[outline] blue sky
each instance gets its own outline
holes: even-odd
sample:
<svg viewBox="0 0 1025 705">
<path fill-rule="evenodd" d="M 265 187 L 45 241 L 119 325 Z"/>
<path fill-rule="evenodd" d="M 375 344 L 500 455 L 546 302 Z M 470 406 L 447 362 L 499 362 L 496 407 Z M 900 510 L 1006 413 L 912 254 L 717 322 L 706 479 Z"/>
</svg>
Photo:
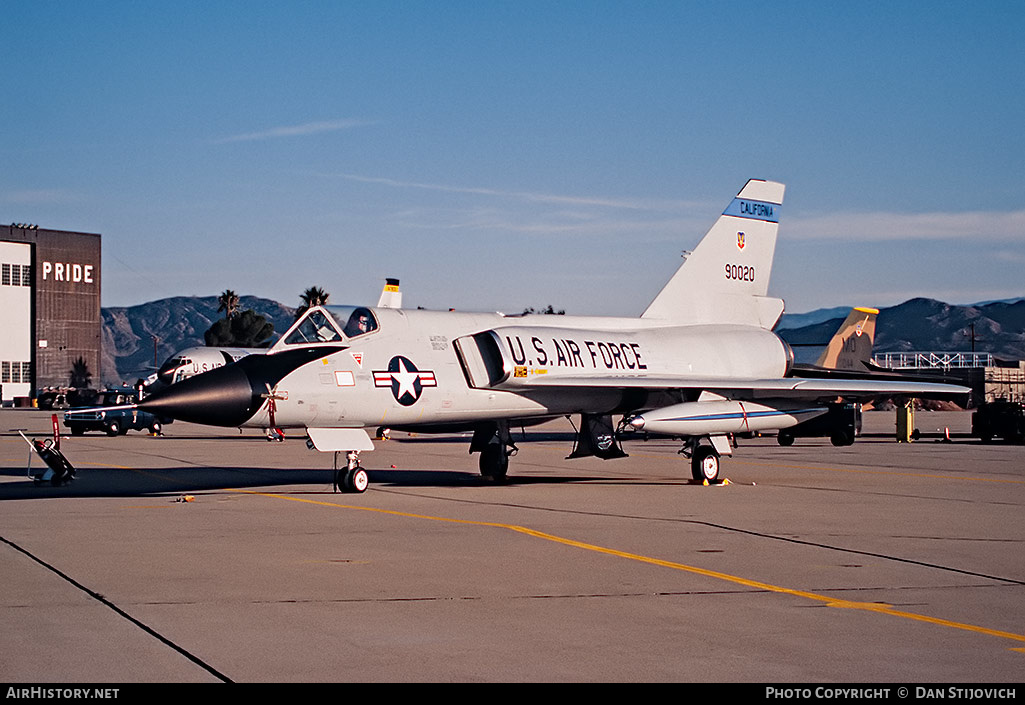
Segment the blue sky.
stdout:
<svg viewBox="0 0 1025 705">
<path fill-rule="evenodd" d="M 577 314 L 638 315 L 748 178 L 782 180 L 788 187 L 770 293 L 784 298 L 791 312 L 841 305 L 888 306 L 918 295 L 960 303 L 1025 295 L 1025 44 L 1020 39 L 1025 3 L 621 2 L 57 2 L 8 0 L 3 4 L 4 58 L 0 65 L 0 220 L 103 234 L 103 305 L 129 305 L 173 295 L 214 295 L 227 288 L 297 304 L 299 291 L 317 284 L 337 302 L 374 302 L 386 276 L 401 278 L 407 306 L 509 311 L 551 304 Z"/>
</svg>

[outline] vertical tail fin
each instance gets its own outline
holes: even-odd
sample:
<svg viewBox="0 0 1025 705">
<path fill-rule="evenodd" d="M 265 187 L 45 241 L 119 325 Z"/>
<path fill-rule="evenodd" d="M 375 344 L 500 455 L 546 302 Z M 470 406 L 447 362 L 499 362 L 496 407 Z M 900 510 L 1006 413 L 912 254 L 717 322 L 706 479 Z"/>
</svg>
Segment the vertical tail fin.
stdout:
<svg viewBox="0 0 1025 705">
<path fill-rule="evenodd" d="M 849 314 L 818 359 L 815 364 L 820 367 L 840 370 L 866 372 L 871 361 L 874 341 L 875 321 L 879 311 L 871 308 L 855 307 Z"/>
<path fill-rule="evenodd" d="M 386 278 L 386 282 L 377 304 L 377 308 L 401 308 L 402 304 L 402 294 L 399 288 L 399 279 L 395 278 Z"/>
<path fill-rule="evenodd" d="M 783 310 L 783 301 L 766 296 L 770 277 L 785 186 L 778 182 L 749 180 L 694 250 L 644 312 L 642 318 L 663 319 L 678 323 L 730 323 L 756 325 L 769 329 L 776 323 Z"/>
</svg>

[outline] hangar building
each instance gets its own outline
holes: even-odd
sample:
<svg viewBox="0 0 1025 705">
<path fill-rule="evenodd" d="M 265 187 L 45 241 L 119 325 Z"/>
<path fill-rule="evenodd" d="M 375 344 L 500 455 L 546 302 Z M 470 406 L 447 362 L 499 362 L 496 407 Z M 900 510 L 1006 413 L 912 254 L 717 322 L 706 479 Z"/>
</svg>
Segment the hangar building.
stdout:
<svg viewBox="0 0 1025 705">
<path fill-rule="evenodd" d="M 97 234 L 42 229 L 34 225 L 0 225 L 0 331 L 0 398 L 4 404 L 26 404 L 44 387 L 68 387 L 75 362 L 81 357 L 95 381 L 99 380 L 101 341 L 101 236 Z"/>
</svg>

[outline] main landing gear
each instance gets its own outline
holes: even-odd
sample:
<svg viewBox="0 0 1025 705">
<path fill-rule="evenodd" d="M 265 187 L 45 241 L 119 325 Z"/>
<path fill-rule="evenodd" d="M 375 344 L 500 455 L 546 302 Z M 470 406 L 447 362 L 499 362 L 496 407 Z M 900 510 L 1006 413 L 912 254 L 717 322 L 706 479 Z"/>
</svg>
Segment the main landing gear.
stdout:
<svg viewBox="0 0 1025 705">
<path fill-rule="evenodd" d="M 698 446 L 691 458 L 692 475 L 695 480 L 713 482 L 718 479 L 719 471 L 719 455 L 712 446 Z"/>
<path fill-rule="evenodd" d="M 724 435 L 717 436 L 693 437 L 687 439 L 678 453 L 690 458 L 692 476 L 694 480 L 701 482 L 716 483 L 719 478 L 721 455 L 732 455 L 732 445 L 728 437 Z"/>
<path fill-rule="evenodd" d="M 504 480 L 507 475 L 509 464 L 509 458 L 519 451 L 511 439 L 508 422 L 500 421 L 481 425 L 475 428 L 469 452 L 480 452 L 479 469 L 482 477 L 496 482 Z"/>
<path fill-rule="evenodd" d="M 334 451 L 334 491 L 361 493 L 365 492 L 369 484 L 369 479 L 366 470 L 361 467 L 358 462 L 359 451 L 347 451 L 346 456 L 347 462 L 345 467 L 338 468 L 338 456 L 340 451 Z"/>
</svg>

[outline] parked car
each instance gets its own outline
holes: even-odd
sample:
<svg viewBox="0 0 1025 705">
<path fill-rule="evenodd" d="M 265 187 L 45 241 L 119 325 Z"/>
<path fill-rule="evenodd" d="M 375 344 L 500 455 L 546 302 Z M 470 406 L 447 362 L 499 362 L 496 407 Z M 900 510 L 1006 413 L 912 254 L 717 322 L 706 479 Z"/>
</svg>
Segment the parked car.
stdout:
<svg viewBox="0 0 1025 705">
<path fill-rule="evenodd" d="M 124 435 L 129 430 L 147 430 L 158 435 L 161 431 L 164 424 L 172 423 L 172 419 L 157 416 L 148 412 L 131 408 L 116 408 L 136 403 L 138 399 L 136 390 L 129 388 L 119 388 L 100 391 L 96 406 L 82 410 L 70 409 L 64 414 L 64 424 L 73 435 L 81 435 L 88 431 L 102 431 L 111 436 Z M 113 407 L 108 409 L 95 407 Z"/>
</svg>

